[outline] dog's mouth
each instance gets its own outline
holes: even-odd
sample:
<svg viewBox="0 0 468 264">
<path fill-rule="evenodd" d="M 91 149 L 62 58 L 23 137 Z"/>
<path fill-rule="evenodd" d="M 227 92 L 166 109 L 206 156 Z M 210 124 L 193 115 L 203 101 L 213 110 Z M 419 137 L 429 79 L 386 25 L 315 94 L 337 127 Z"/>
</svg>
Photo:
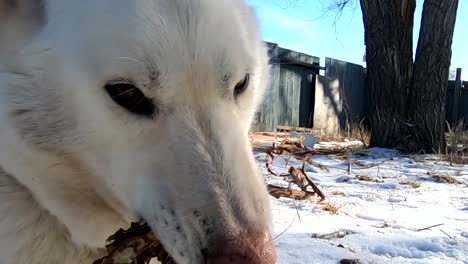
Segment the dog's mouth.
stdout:
<svg viewBox="0 0 468 264">
<path fill-rule="evenodd" d="M 164 248 L 160 241 L 156 237 L 149 226 L 143 221 L 143 220 L 137 223 L 132 223 L 130 228 L 126 230 L 119 229 L 115 234 L 108 238 L 108 243 L 106 247 L 108 255 L 100 259 L 93 262 L 93 264 L 148 264 L 152 259 L 156 258 L 163 264 L 177 264 L 174 260 Z"/>
</svg>

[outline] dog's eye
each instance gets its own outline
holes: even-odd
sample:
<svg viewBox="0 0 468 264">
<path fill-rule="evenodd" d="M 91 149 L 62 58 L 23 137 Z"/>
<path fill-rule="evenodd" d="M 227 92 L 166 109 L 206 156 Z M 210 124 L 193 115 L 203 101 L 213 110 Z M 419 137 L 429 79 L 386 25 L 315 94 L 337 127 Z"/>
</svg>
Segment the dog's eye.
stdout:
<svg viewBox="0 0 468 264">
<path fill-rule="evenodd" d="M 126 109 L 132 113 L 149 117 L 153 118 L 155 116 L 157 109 L 152 100 L 146 97 L 141 90 L 136 87 L 130 83 L 110 83 L 105 86 L 106 91 L 113 100 L 115 102 Z"/>
<path fill-rule="evenodd" d="M 243 93 L 247 88 L 249 84 L 250 75 L 248 74 L 246 74 L 244 78 L 239 82 L 236 85 L 234 89 L 234 96 L 236 97 Z"/>
</svg>

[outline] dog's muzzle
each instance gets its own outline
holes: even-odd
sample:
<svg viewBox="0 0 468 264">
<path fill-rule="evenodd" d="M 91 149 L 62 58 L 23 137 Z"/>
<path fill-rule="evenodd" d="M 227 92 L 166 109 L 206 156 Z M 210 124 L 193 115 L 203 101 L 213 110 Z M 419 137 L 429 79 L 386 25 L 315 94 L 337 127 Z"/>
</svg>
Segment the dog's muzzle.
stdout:
<svg viewBox="0 0 468 264">
<path fill-rule="evenodd" d="M 240 238 L 232 239 L 217 239 L 211 242 L 211 246 L 208 251 L 207 258 L 207 264 L 276 264 L 276 253 L 275 248 L 271 234 L 267 227 L 264 229 L 251 232 Z"/>
</svg>

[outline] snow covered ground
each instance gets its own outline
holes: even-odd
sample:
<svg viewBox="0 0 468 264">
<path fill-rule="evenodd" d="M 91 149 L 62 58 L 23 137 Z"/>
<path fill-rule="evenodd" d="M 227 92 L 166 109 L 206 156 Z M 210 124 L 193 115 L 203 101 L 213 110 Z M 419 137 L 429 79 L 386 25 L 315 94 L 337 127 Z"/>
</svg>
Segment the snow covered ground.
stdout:
<svg viewBox="0 0 468 264">
<path fill-rule="evenodd" d="M 422 156 L 406 157 L 393 150 L 379 149 L 369 149 L 351 156 L 353 163 L 350 175 L 347 160 L 337 156 L 312 156 L 313 165 L 307 164 L 306 171 L 328 198 L 321 205 L 315 197 L 313 201 L 296 201 L 286 198 L 276 199 L 272 197 L 275 237 L 278 253 L 278 264 L 310 263 L 315 264 L 339 263 L 340 259 L 360 259 L 362 263 L 391 264 L 395 263 L 454 264 L 468 264 L 468 166 L 451 165 L 446 162 L 438 160 L 436 156 Z M 283 155 L 276 157 L 271 170 L 278 173 L 287 173 L 289 166 L 302 167 L 302 161 Z M 287 187 L 287 182 L 281 177 L 271 175 L 265 168 L 266 153 L 256 152 L 256 159 L 264 171 L 264 176 L 268 183 L 280 186 Z M 432 175 L 451 176 L 459 182 L 454 184 L 436 180 Z M 335 215 L 323 209 L 327 204 L 338 209 Z"/>
</svg>

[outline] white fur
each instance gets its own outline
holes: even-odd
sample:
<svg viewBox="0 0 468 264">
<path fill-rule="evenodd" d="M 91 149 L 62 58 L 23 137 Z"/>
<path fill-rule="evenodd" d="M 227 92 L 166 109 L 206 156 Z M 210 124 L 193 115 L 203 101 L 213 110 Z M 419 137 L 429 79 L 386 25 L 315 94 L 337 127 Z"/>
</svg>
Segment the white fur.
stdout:
<svg viewBox="0 0 468 264">
<path fill-rule="evenodd" d="M 252 156 L 247 134 L 256 108 L 261 99 L 266 83 L 268 69 L 265 48 L 260 40 L 253 11 L 241 0 L 102 0 L 98 1 L 54 0 L 18 0 L 14 1 L 0 0 L 0 23 L 0 37 L 0 54 L 0 264 L 67 264 L 90 263 L 102 255 L 106 238 L 120 228 L 141 217 L 148 221 L 171 255 L 180 263 L 200 263 L 201 250 L 209 246 L 210 231 L 217 235 L 236 235 L 246 232 L 248 227 L 271 226 L 269 202 L 263 183 Z M 159 108 L 159 115 L 153 120 L 133 115 L 112 101 L 102 86 L 117 78 L 129 78 L 149 97 L 154 98 Z M 244 94 L 234 100 L 233 88 L 248 71 L 251 75 L 251 84 Z"/>
</svg>

